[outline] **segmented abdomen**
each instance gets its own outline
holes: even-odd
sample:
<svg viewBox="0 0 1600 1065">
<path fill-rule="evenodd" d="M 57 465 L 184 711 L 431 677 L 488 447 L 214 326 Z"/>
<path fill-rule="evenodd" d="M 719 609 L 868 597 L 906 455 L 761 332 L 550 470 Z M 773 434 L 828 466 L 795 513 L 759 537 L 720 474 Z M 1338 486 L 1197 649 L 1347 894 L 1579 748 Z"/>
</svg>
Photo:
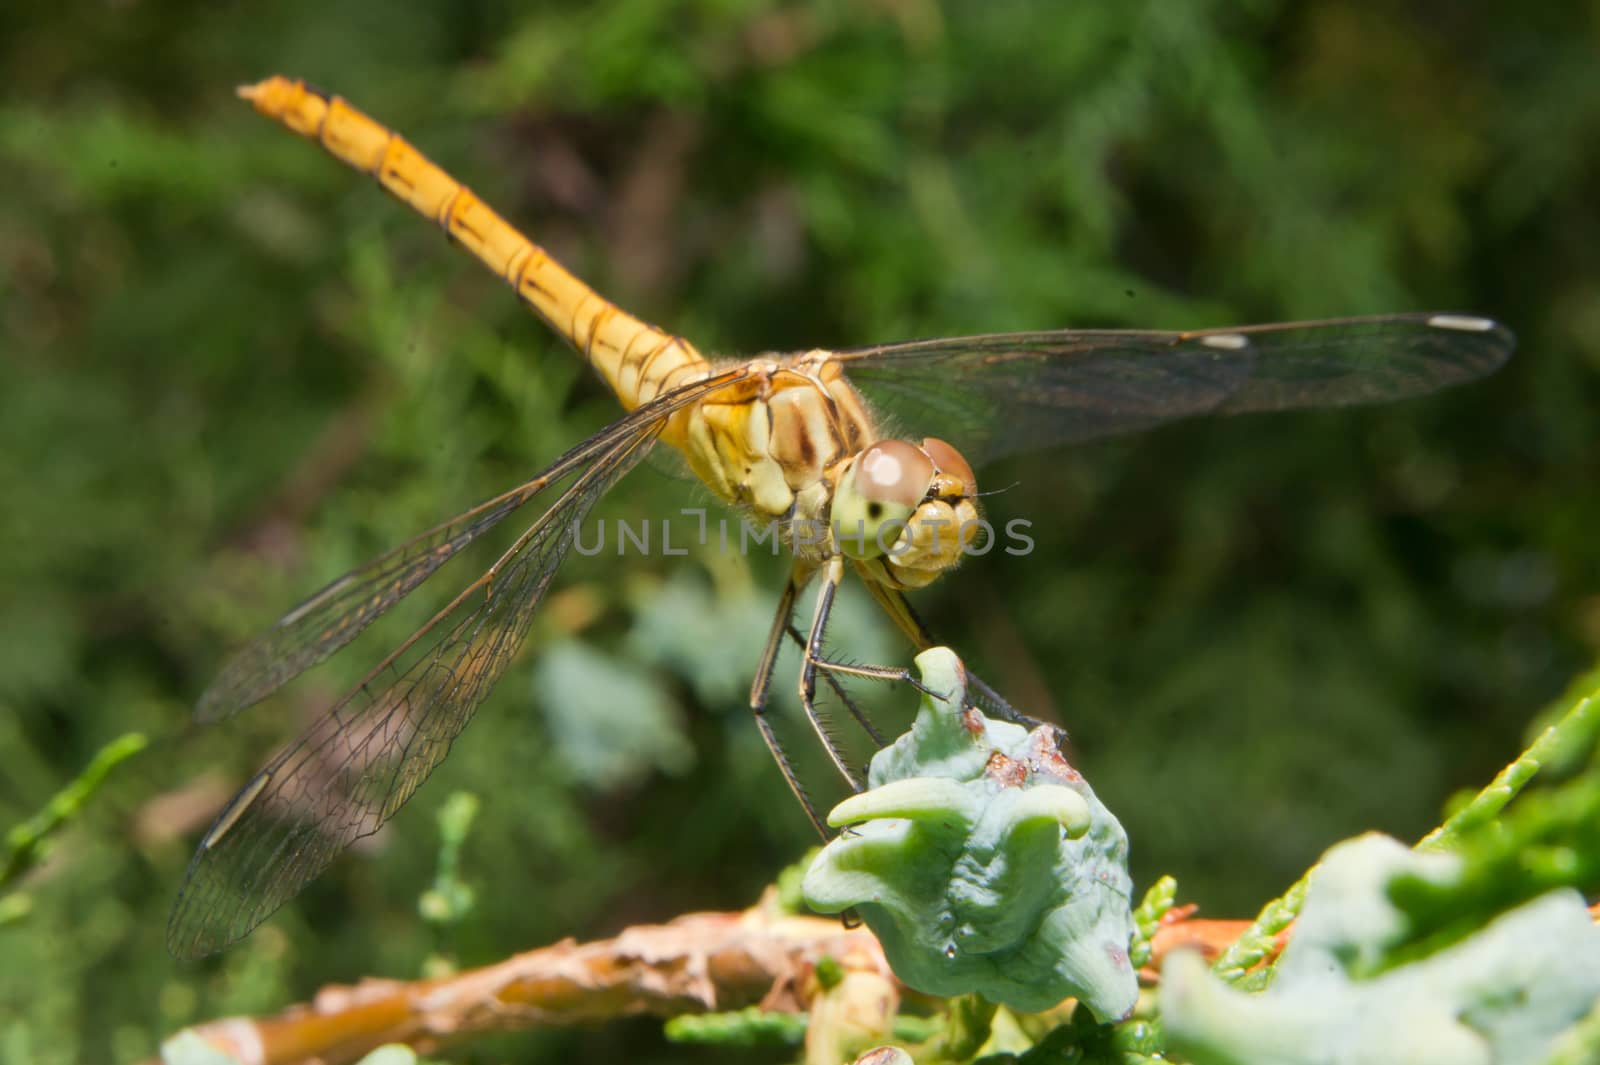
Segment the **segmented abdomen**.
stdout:
<svg viewBox="0 0 1600 1065">
<path fill-rule="evenodd" d="M 298 80 L 275 76 L 238 91 L 259 112 L 318 144 L 353 168 L 373 176 L 389 193 L 435 222 L 490 269 L 511 284 L 517 293 L 596 367 L 627 409 L 634 409 L 667 390 L 705 375 L 710 366 L 690 343 L 627 314 L 581 281 L 398 135 L 336 96 L 327 96 Z"/>
</svg>

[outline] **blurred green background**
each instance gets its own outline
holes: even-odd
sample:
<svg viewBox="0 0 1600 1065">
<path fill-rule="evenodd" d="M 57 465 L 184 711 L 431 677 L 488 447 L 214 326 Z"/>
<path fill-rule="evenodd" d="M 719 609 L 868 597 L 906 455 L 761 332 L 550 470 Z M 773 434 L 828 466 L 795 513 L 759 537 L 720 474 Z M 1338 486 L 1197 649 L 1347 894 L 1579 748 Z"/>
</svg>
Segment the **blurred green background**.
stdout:
<svg viewBox="0 0 1600 1065">
<path fill-rule="evenodd" d="M 1478 385 L 1391 408 L 1204 422 L 982 470 L 992 516 L 1032 520 L 1036 554 L 976 561 L 916 599 L 938 631 L 1015 700 L 1070 727 L 1077 762 L 1130 831 L 1139 886 L 1168 871 L 1211 916 L 1248 916 L 1335 840 L 1369 827 L 1416 837 L 1455 789 L 1482 782 L 1514 752 L 1530 719 L 1600 648 L 1600 444 L 1600 101 L 1594 5 L 1162 0 L 1117 4 L 625 0 L 592 4 L 202 4 L 20 0 L 0 14 L 0 368 L 0 827 L 22 820 L 122 731 L 155 735 L 25 883 L 33 910 L 0 930 L 0 1063 L 134 1060 L 177 1026 L 225 1013 L 274 1010 L 336 979 L 413 975 L 432 950 L 475 964 L 568 935 L 591 938 L 695 909 L 742 907 L 812 840 L 741 706 L 779 571 L 715 556 L 579 559 L 549 602 L 526 651 L 418 799 L 247 942 L 207 964 L 179 965 L 163 949 L 165 916 L 197 836 L 228 793 L 405 631 L 398 620 L 232 726 L 190 734 L 185 715 L 229 651 L 342 570 L 531 473 L 616 415 L 614 400 L 507 290 L 371 185 L 235 101 L 232 86 L 277 72 L 306 77 L 399 129 L 607 295 L 715 352 L 738 353 L 1061 326 L 1184 327 L 1418 309 L 1458 309 L 1503 318 L 1521 338 L 1511 367 Z M 669 1045 L 642 1019 L 595 1031 L 517 1036 L 461 1055 L 476 1060 L 739 1060 Z M 416 916 L 440 847 L 433 812 L 458 788 L 484 800 L 460 861 L 479 905 L 445 937 Z M 705 501 L 691 486 L 643 467 L 606 513 L 638 520 Z M 856 658 L 903 663 L 906 647 L 857 603 L 835 634 Z M 464 562 L 419 593 L 413 621 L 471 577 Z"/>
</svg>

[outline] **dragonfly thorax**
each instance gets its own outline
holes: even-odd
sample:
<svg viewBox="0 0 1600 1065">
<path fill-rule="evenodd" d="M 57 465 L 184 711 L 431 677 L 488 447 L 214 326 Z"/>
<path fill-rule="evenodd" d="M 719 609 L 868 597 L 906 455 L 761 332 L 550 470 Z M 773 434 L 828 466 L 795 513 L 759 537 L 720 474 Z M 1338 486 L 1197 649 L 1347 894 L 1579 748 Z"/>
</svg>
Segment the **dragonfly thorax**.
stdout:
<svg viewBox="0 0 1600 1065">
<path fill-rule="evenodd" d="M 684 452 L 694 472 L 724 500 L 742 510 L 758 525 L 777 523 L 780 541 L 802 559 L 815 562 L 840 554 L 857 561 L 882 560 L 869 571 L 899 588 L 921 587 L 954 565 L 979 533 L 975 478 L 968 463 L 953 446 L 932 437 L 919 443 L 880 438 L 868 409 L 831 353 L 818 350 L 788 359 L 751 362 L 759 371 L 683 411 L 666 438 Z"/>
<path fill-rule="evenodd" d="M 804 556 L 825 557 L 829 552 L 825 531 L 834 482 L 842 466 L 877 436 L 866 407 L 827 352 L 814 352 L 790 359 L 751 362 L 758 371 L 677 414 L 665 438 L 684 452 L 692 471 L 724 501 L 742 510 L 758 525 L 778 522 L 784 541 Z"/>
</svg>

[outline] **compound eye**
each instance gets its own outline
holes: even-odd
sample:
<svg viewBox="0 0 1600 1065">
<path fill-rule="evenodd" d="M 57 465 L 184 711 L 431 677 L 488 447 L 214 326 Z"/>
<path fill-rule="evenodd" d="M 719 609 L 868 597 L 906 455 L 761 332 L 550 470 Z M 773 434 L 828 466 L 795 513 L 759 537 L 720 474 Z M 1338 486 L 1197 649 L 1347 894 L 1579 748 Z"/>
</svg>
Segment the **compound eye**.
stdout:
<svg viewBox="0 0 1600 1065">
<path fill-rule="evenodd" d="M 925 452 L 907 441 L 885 440 L 875 444 L 862 453 L 856 468 L 855 489 L 867 503 L 892 504 L 903 507 L 916 507 L 925 496 L 935 473 L 933 462 Z"/>
<path fill-rule="evenodd" d="M 966 495 L 972 496 L 977 494 L 977 482 L 970 465 L 955 447 L 941 439 L 929 437 L 924 440 L 922 449 L 933 462 L 939 471 L 961 481 Z"/>
</svg>

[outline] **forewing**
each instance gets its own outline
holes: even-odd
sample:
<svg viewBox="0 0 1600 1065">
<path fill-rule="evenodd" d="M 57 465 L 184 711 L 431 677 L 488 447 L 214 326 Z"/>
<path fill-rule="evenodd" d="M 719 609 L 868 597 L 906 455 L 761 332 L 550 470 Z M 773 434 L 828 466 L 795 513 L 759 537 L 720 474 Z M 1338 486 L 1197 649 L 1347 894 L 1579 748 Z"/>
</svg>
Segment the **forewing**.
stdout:
<svg viewBox="0 0 1600 1065">
<path fill-rule="evenodd" d="M 559 477 L 545 474 L 510 492 L 481 504 L 333 581 L 280 619 L 273 627 L 232 656 L 198 702 L 194 716 L 203 723 L 223 719 L 252 706 L 301 673 L 331 656 L 418 586 L 447 561 Z"/>
<path fill-rule="evenodd" d="M 565 491 L 491 568 L 392 654 L 320 720 L 253 777 L 213 822 L 190 864 L 168 925 L 168 948 L 179 957 L 203 957 L 242 937 L 299 891 L 354 840 L 372 834 L 398 810 L 445 755 L 526 636 L 533 614 L 592 505 L 649 451 L 671 413 L 749 375 L 748 369 L 736 368 L 663 395 L 564 457 L 531 484 L 543 487 L 573 475 Z"/>
<path fill-rule="evenodd" d="M 657 424 L 612 442 L 498 562 L 336 705 L 331 712 L 261 770 L 218 817 L 195 854 L 168 925 L 168 946 L 179 957 L 203 957 L 242 937 L 294 895 L 355 840 L 373 833 L 407 800 L 441 760 L 524 639 L 535 610 L 591 505 L 644 455 L 660 430 Z"/>
<path fill-rule="evenodd" d="M 422 583 L 442 565 L 554 482 L 558 483 L 616 442 L 617 435 L 629 435 L 740 375 L 734 373 L 684 387 L 631 414 L 605 432 L 567 452 L 539 476 L 428 531 L 339 578 L 284 615 L 273 627 L 235 654 L 204 693 L 196 707 L 196 719 L 205 722 L 224 719 L 260 701 L 298 675 L 330 657 Z"/>
<path fill-rule="evenodd" d="M 1426 313 L 1254 326 L 1193 332 L 1082 331 L 1006 334 L 916 342 L 838 353 L 851 382 L 900 423 L 897 430 L 949 439 L 973 461 L 1143 429 L 1192 415 L 1361 404 L 1419 395 L 1477 378 L 1498 368 L 1512 352 L 1515 340 L 1506 328 L 1486 319 Z"/>
</svg>

